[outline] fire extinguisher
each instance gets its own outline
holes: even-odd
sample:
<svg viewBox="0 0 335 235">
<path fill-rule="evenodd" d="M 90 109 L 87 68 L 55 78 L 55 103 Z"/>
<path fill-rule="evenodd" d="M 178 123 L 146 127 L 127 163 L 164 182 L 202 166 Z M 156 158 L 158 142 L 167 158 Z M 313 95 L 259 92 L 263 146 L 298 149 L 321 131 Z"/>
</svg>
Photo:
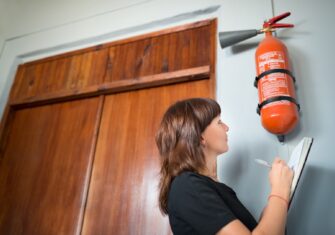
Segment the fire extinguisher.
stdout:
<svg viewBox="0 0 335 235">
<path fill-rule="evenodd" d="M 231 31 L 219 32 L 219 40 L 222 49 L 265 32 L 265 38 L 260 42 L 255 55 L 257 75 L 254 82 L 255 87 L 258 88 L 259 103 L 257 108 L 257 112 L 261 117 L 261 123 L 266 130 L 276 135 L 281 143 L 284 141 L 284 136 L 294 129 L 299 119 L 298 111 L 301 109 L 296 100 L 294 81 L 296 80 L 291 71 L 287 49 L 285 45 L 277 38 L 272 35 L 275 28 L 290 28 L 295 26 L 291 24 L 275 23 L 289 16 L 291 12 L 287 12 L 264 22 L 263 29 L 259 30 L 254 29 L 248 30 Z"/>
<path fill-rule="evenodd" d="M 295 78 L 291 71 L 289 61 L 287 48 L 279 39 L 273 36 L 273 29 L 278 28 L 289 28 L 295 26 L 291 24 L 281 24 L 275 23 L 280 20 L 289 16 L 290 12 L 288 12 L 264 22 L 262 31 L 265 33 L 265 37 L 260 43 L 255 54 L 256 70 L 257 75 L 254 82 L 254 85 L 258 90 L 259 103 L 257 108 L 257 112 L 260 116 L 263 127 L 268 131 L 276 135 L 281 143 L 284 141 L 284 136 L 293 130 L 299 120 L 299 116 L 298 112 L 300 107 L 296 100 L 295 89 Z"/>
</svg>

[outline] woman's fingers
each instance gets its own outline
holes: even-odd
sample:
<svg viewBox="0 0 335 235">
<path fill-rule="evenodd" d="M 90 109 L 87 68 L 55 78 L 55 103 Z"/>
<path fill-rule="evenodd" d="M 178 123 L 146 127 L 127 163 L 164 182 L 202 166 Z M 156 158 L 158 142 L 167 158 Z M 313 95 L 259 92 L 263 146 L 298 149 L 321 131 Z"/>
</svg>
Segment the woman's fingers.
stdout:
<svg viewBox="0 0 335 235">
<path fill-rule="evenodd" d="M 293 173 L 284 160 L 279 158 L 280 157 L 276 157 L 272 165 L 272 168 L 270 172 L 269 171 L 270 182 L 272 190 L 273 193 L 279 195 L 283 196 L 285 198 L 289 198 L 290 189 L 292 181 L 293 175 Z"/>
<path fill-rule="evenodd" d="M 277 164 L 275 163 L 279 164 L 277 163 L 284 165 L 284 166 L 288 166 L 285 160 L 282 159 L 278 157 L 277 156 L 274 160 L 273 164 Z"/>
<path fill-rule="evenodd" d="M 278 164 L 282 163 L 285 164 L 285 161 L 281 159 L 278 157 L 277 156 L 274 160 L 273 164 Z"/>
<path fill-rule="evenodd" d="M 274 162 L 279 162 L 281 159 L 279 157 L 275 157 Z"/>
</svg>

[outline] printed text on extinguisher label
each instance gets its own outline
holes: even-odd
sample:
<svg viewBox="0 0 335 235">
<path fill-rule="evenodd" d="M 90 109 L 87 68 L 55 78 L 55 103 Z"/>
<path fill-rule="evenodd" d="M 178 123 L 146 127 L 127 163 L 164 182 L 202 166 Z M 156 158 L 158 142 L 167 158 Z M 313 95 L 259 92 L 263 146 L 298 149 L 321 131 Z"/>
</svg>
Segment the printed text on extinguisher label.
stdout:
<svg viewBox="0 0 335 235">
<path fill-rule="evenodd" d="M 258 84 L 260 89 L 259 95 L 260 103 L 267 99 L 276 96 L 289 96 L 288 81 L 288 75 L 281 73 L 273 73 L 263 77 Z M 285 62 L 285 54 L 280 51 L 272 51 L 260 55 L 258 58 L 259 73 L 261 73 L 268 70 L 282 68 L 287 70 L 287 65 Z"/>
</svg>

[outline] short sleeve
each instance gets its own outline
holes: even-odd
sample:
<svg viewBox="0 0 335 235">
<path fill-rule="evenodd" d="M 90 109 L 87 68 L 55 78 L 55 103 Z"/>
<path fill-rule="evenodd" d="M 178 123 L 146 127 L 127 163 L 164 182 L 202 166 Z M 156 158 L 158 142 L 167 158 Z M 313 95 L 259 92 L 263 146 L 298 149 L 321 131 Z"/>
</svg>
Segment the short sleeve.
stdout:
<svg viewBox="0 0 335 235">
<path fill-rule="evenodd" d="M 212 185 L 205 179 L 194 173 L 190 173 L 188 172 L 176 177 L 171 186 L 168 202 L 169 215 L 171 213 L 182 220 L 194 229 L 197 233 L 206 235 L 215 234 L 223 227 L 232 221 L 236 218 L 229 208 Z"/>
</svg>

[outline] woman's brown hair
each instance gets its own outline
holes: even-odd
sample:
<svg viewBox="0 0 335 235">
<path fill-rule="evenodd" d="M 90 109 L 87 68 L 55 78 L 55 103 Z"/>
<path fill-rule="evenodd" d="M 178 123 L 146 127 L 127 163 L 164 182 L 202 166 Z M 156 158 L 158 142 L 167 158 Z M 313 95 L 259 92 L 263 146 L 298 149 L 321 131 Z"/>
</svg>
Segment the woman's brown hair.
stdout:
<svg viewBox="0 0 335 235">
<path fill-rule="evenodd" d="M 168 214 L 168 195 L 172 181 L 176 176 L 185 171 L 190 171 L 200 173 L 204 171 L 206 167 L 205 158 L 201 146 L 201 135 L 214 118 L 221 114 L 221 110 L 219 104 L 214 100 L 206 98 L 193 98 L 191 99 L 179 101 L 169 107 L 163 117 L 160 126 L 156 135 L 156 142 L 161 158 L 161 164 L 159 188 L 159 205 L 160 209 L 163 214 Z"/>
</svg>

